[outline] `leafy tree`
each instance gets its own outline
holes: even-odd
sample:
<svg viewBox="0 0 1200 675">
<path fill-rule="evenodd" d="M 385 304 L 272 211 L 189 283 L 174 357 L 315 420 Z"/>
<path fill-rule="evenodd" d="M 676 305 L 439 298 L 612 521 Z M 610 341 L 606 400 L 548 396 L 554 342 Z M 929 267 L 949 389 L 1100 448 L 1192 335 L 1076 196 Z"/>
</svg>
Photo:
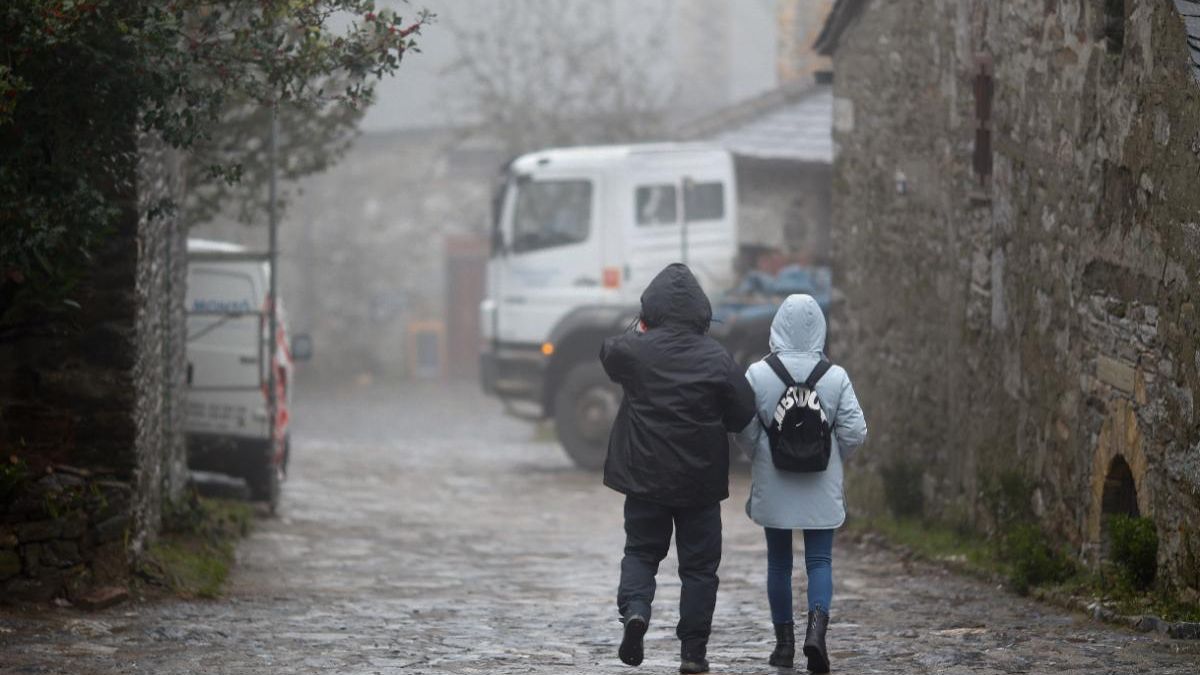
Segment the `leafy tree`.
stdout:
<svg viewBox="0 0 1200 675">
<path fill-rule="evenodd" d="M 665 110 L 675 91 L 653 75 L 654 65 L 666 59 L 666 17 L 645 11 L 637 27 L 618 24 L 613 0 L 514 0 L 504 3 L 485 2 L 473 9 L 487 18 L 471 20 L 472 29 L 448 21 L 459 54 L 446 73 L 465 84 L 456 97 L 466 102 L 464 116 L 483 131 L 504 141 L 511 155 L 545 146 L 634 141 L 659 136 L 664 129 Z"/>
<path fill-rule="evenodd" d="M 123 211 L 132 208 L 139 133 L 148 132 L 180 150 L 200 149 L 206 175 L 233 184 L 238 180 L 243 151 L 235 144 L 214 143 L 220 123 L 235 110 L 251 120 L 264 109 L 278 108 L 285 117 L 349 120 L 370 101 L 375 81 L 396 71 L 430 16 L 423 12 L 407 18 L 375 8 L 374 0 L 23 0 L 0 4 L 0 325 L 20 323 L 28 314 L 63 308 L 89 257 Z M 332 29 L 334 22 L 345 22 L 344 29 Z"/>
<path fill-rule="evenodd" d="M 270 178 L 269 137 L 271 109 L 253 102 L 229 105 L 212 137 L 194 146 L 187 157 L 185 171 L 188 176 L 188 188 L 182 204 L 184 222 L 189 226 L 205 223 L 220 215 L 248 224 L 265 222 L 269 207 L 267 184 Z M 329 169 L 349 149 L 365 111 L 365 105 L 351 107 L 334 101 L 312 106 L 281 104 L 275 108 L 278 124 L 278 177 L 284 183 Z M 218 171 L 214 172 L 210 167 L 235 167 L 237 180 L 228 180 Z M 282 185 L 277 197 L 277 205 L 281 210 L 287 206 L 288 192 Z"/>
</svg>

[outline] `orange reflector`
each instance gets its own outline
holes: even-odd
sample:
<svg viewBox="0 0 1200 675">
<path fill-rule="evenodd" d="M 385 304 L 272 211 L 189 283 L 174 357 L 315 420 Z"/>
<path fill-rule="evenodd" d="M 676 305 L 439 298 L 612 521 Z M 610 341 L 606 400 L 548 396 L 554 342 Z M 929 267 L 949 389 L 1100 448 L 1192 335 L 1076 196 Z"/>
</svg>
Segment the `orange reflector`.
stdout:
<svg viewBox="0 0 1200 675">
<path fill-rule="evenodd" d="M 609 289 L 615 289 L 620 287 L 621 274 L 620 269 L 616 267 L 604 267 L 602 273 L 603 287 Z"/>
<path fill-rule="evenodd" d="M 549 356 L 553 355 L 555 347 L 554 347 L 553 343 L 546 342 L 541 345 L 541 351 L 545 356 Z"/>
</svg>

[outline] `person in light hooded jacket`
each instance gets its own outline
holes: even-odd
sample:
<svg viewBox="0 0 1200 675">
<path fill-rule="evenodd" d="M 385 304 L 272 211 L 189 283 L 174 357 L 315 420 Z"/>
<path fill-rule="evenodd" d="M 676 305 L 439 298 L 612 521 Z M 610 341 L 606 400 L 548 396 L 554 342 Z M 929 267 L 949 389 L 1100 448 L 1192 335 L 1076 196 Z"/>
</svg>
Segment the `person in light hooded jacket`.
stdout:
<svg viewBox="0 0 1200 675">
<path fill-rule="evenodd" d="M 815 388 L 824 413 L 832 428 L 831 453 L 826 471 L 811 473 L 792 473 L 774 467 L 767 429 L 786 386 L 766 361 L 753 363 L 745 374 L 755 392 L 758 417 L 739 434 L 740 441 L 752 458 L 752 487 L 746 509 L 749 517 L 765 529 L 768 553 L 768 597 L 776 635 L 776 647 L 770 658 L 770 665 L 792 668 L 795 651 L 794 622 L 792 611 L 792 530 L 803 530 L 806 569 L 808 573 L 808 618 L 804 649 L 810 672 L 823 673 L 830 671 L 825 639 L 832 597 L 832 551 L 834 532 L 844 523 L 843 465 L 867 437 L 866 421 L 846 371 L 835 364 L 818 381 Z M 787 297 L 773 320 L 769 345 L 795 381 L 803 383 L 825 356 L 826 321 L 820 306 L 811 296 L 800 294 Z"/>
</svg>

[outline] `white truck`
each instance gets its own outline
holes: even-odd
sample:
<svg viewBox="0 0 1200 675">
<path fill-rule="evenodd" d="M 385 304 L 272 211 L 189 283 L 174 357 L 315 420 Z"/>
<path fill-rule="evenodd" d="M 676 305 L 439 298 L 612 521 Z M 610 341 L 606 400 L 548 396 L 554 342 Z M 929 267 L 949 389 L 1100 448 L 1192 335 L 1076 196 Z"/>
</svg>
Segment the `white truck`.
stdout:
<svg viewBox="0 0 1200 675">
<path fill-rule="evenodd" d="M 236 244 L 189 238 L 186 302 L 187 345 L 186 349 L 188 394 L 185 425 L 189 468 L 244 478 L 254 500 L 267 502 L 273 510 L 278 501 L 280 485 L 289 457 L 289 425 L 293 360 L 306 360 L 312 346 L 306 336 L 299 336 L 289 345 L 282 304 L 277 308 L 276 357 L 270 364 L 269 280 L 270 266 L 266 255 L 254 253 Z M 268 385 L 272 378 L 269 369 L 273 369 L 276 392 L 273 424 Z"/>
<path fill-rule="evenodd" d="M 731 156 L 725 150 L 697 144 L 655 144 L 552 149 L 521 156 L 509 164 L 494 203 L 492 255 L 488 267 L 486 299 L 481 303 L 481 323 L 484 341 L 481 368 L 484 390 L 503 399 L 512 413 L 536 419 L 552 418 L 565 451 L 581 467 L 598 468 L 604 461 L 609 431 L 620 401 L 620 390 L 610 383 L 597 360 L 602 339 L 625 330 L 638 314 L 641 291 L 662 268 L 673 261 L 687 263 L 709 295 L 733 286 L 735 258 L 738 250 L 735 173 Z"/>
</svg>

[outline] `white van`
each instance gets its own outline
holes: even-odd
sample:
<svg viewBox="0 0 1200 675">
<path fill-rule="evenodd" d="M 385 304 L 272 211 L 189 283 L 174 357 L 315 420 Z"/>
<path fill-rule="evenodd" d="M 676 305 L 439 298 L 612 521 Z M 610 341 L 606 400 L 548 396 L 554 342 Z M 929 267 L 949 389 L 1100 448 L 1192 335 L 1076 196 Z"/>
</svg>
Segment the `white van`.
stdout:
<svg viewBox="0 0 1200 675">
<path fill-rule="evenodd" d="M 638 312 L 641 290 L 670 262 L 686 262 L 710 296 L 733 285 L 738 244 L 735 175 L 732 158 L 726 150 L 697 144 L 651 144 L 551 149 L 519 157 L 509 165 L 494 204 L 492 256 L 488 266 L 488 291 L 480 310 L 484 345 L 481 371 L 485 390 L 502 398 L 513 412 L 535 418 L 552 417 L 564 448 L 580 466 L 597 467 L 603 462 L 609 432 L 621 395 L 604 374 L 596 357 L 603 339 L 626 328 Z"/>
<path fill-rule="evenodd" d="M 265 255 L 252 253 L 240 245 L 197 239 L 188 239 L 187 318 L 187 373 L 188 395 L 185 428 L 190 469 L 212 471 L 245 478 L 253 499 L 275 506 L 290 452 L 289 427 L 293 359 L 307 359 L 309 348 L 308 338 L 298 338 L 295 351 L 288 345 L 285 316 L 281 302 L 277 314 L 277 347 L 274 368 L 277 397 L 275 421 L 272 426 L 268 394 L 269 370 L 269 264 Z"/>
</svg>

